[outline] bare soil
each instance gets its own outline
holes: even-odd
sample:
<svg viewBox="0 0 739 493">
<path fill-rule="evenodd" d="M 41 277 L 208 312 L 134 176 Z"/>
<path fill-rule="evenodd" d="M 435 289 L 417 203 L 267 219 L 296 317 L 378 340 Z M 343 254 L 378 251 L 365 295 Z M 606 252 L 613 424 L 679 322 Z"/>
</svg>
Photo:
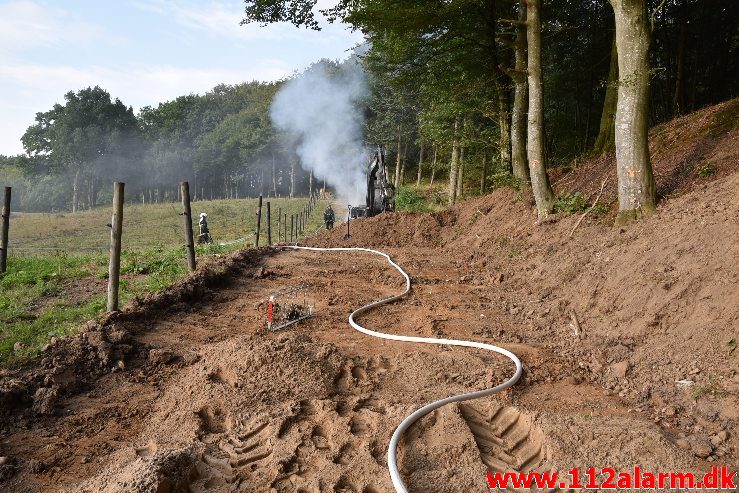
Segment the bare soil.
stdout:
<svg viewBox="0 0 739 493">
<path fill-rule="evenodd" d="M 578 466 L 704 471 L 714 464 L 739 465 L 739 293 L 736 288 L 739 274 L 739 162 L 719 180 L 694 180 L 661 204 L 655 216 L 618 229 L 589 217 L 568 237 L 579 215 L 562 216 L 552 223 L 535 226 L 535 212 L 516 191 L 504 189 L 438 214 L 395 213 L 351 223 L 352 240 L 343 241 L 343 227 L 311 239 L 312 246 L 372 246 L 389 252 L 412 276 L 413 290 L 407 299 L 366 314 L 360 322 L 379 331 L 500 343 L 520 356 L 526 369 L 522 382 L 500 395 L 443 408 L 420 421 L 405 437 L 398 457 L 410 492 L 487 492 L 484 474 L 487 469 L 567 469 Z M 494 385 L 513 372 L 508 360 L 478 351 L 383 341 L 352 331 L 345 319 L 355 307 L 402 290 L 403 280 L 389 265 L 368 254 L 283 251 L 278 248 L 242 251 L 215 263 L 162 294 L 141 301 L 99 323 L 91 323 L 79 336 L 55 342 L 37 363 L 0 374 L 0 491 L 19 492 L 379 492 L 393 491 L 386 466 L 388 441 L 395 427 L 409 413 L 433 399 Z M 277 334 L 264 330 L 264 301 L 271 292 L 307 283 L 316 315 Z"/>
</svg>

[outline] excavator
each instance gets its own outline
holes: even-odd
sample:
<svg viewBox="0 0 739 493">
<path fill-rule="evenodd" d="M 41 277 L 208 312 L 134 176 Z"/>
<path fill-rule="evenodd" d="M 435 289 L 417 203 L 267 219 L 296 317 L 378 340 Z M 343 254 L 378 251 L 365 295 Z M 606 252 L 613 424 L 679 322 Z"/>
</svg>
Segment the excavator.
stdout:
<svg viewBox="0 0 739 493">
<path fill-rule="evenodd" d="M 369 161 L 367 172 L 367 185 L 366 206 L 351 206 L 350 213 L 351 218 L 372 217 L 385 212 L 393 212 L 395 209 L 395 187 L 389 182 L 388 175 L 388 171 L 385 165 L 384 150 L 383 146 L 379 146 Z"/>
</svg>

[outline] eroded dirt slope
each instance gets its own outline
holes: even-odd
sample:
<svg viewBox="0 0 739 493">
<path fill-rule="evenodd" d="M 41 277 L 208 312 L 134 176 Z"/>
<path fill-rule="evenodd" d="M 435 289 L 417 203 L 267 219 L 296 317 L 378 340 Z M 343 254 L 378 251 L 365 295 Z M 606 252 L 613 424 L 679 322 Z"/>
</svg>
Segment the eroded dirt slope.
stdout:
<svg viewBox="0 0 739 493">
<path fill-rule="evenodd" d="M 562 216 L 552 223 L 535 225 L 535 213 L 517 192 L 504 189 L 438 214 L 391 214 L 352 223 L 352 240 L 343 241 L 343 227 L 310 240 L 314 246 L 372 246 L 389 252 L 412 276 L 413 290 L 406 299 L 364 315 L 360 321 L 377 331 L 499 342 L 521 356 L 526 371 L 520 384 L 498 396 L 443 408 L 420 421 L 406 436 L 399 453 L 402 472 L 411 492 L 486 492 L 485 470 L 525 470 L 601 466 L 703 471 L 714 464 L 738 465 L 739 424 L 739 293 L 736 288 L 739 271 L 739 173 L 734 169 L 721 165 L 721 179 L 694 180 L 684 193 L 662 203 L 654 217 L 618 229 L 589 217 L 569 236 L 579 216 Z M 367 254 L 264 250 L 238 252 L 172 288 L 85 329 L 79 336 L 54 342 L 36 363 L 0 375 L 0 492 L 142 492 L 340 492 L 375 493 L 392 491 L 386 465 L 388 441 L 395 427 L 410 412 L 433 399 L 494 385 L 513 371 L 508 361 L 483 352 L 382 341 L 351 330 L 345 319 L 355 307 L 402 290 L 404 280 L 382 260 Z M 264 330 L 264 301 L 271 292 L 306 283 L 317 315 L 278 334 Z"/>
</svg>

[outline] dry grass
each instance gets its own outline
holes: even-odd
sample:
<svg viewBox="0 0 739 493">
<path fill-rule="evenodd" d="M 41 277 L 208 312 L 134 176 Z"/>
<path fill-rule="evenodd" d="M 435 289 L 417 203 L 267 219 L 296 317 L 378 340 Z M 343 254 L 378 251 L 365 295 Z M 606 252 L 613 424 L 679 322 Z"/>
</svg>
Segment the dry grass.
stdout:
<svg viewBox="0 0 739 493">
<path fill-rule="evenodd" d="M 12 215 L 11 225 L 10 252 L 19 255 L 33 255 L 56 251 L 62 251 L 71 254 L 86 252 L 90 253 L 107 251 L 109 244 L 109 225 L 112 211 L 109 205 L 91 210 L 74 213 L 20 213 Z M 175 247 L 183 244 L 182 208 L 180 203 L 145 204 L 126 205 L 124 209 L 124 225 L 123 248 L 130 251 Z M 197 235 L 197 217 L 200 212 L 207 212 L 210 230 L 216 243 L 225 242 L 248 236 L 255 231 L 257 199 L 194 201 L 192 205 L 194 231 Z M 266 213 L 266 201 L 271 201 L 273 227 L 276 231 L 278 209 L 288 214 L 299 212 L 308 201 L 304 198 L 290 199 L 264 199 L 263 220 Z M 253 243 L 251 236 L 246 243 Z"/>
</svg>

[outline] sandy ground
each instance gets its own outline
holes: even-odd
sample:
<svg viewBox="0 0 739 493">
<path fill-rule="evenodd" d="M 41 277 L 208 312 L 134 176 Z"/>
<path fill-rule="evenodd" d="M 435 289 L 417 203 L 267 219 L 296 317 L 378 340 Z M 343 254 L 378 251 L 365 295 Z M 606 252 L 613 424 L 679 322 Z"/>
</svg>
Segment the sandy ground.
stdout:
<svg viewBox="0 0 739 493">
<path fill-rule="evenodd" d="M 497 356 L 475 351 L 376 340 L 351 330 L 345 319 L 353 307 L 402 290 L 402 278 L 384 262 L 367 254 L 271 251 L 238 257 L 205 287 L 179 286 L 179 297 L 143 302 L 140 316 L 113 318 L 81 335 L 75 345 L 59 343 L 41 363 L 43 379 L 30 410 L 4 422 L 1 453 L 12 461 L 3 466 L 5 491 L 136 491 L 371 492 L 392 491 L 386 467 L 387 444 L 395 426 L 414 409 L 433 399 L 498 383 L 513 371 L 509 362 Z M 502 339 L 524 360 L 525 380 L 502 395 L 444 408 L 419 422 L 406 437 L 399 454 L 406 483 L 413 492 L 486 491 L 485 469 L 568 469 L 574 465 L 705 470 L 712 461 L 736 465 L 735 423 L 683 408 L 673 396 L 672 417 L 689 410 L 701 430 L 681 429 L 680 420 L 655 420 L 655 412 L 665 412 L 660 393 L 645 406 L 638 393 L 632 398 L 626 384 L 621 396 L 594 377 L 592 366 L 566 356 L 574 337 L 552 348 L 552 337 L 540 337 L 518 316 L 557 320 L 556 307 L 542 302 L 522 314 L 511 302 L 519 290 L 503 287 L 516 277 L 494 269 L 476 269 L 474 261 L 442 253 L 447 247 L 388 248 L 413 277 L 413 293 L 405 300 L 366 315 L 361 322 L 377 330 L 418 335 L 494 341 Z M 306 282 L 316 316 L 277 334 L 263 330 L 264 308 L 258 304 L 272 292 Z M 730 414 L 737 394 L 702 397 Z M 95 378 L 79 374 L 79 360 L 89 361 Z M 643 363 L 632 356 L 627 371 L 633 379 Z M 586 338 L 576 344 L 596 351 L 601 341 Z M 75 359 L 74 370 L 65 365 L 64 355 L 91 354 Z M 584 330 L 593 330 L 588 319 L 581 315 Z M 708 442 L 708 454 L 699 451 L 702 442 Z M 540 300 L 542 295 L 530 292 L 529 299 Z"/>
<path fill-rule="evenodd" d="M 738 306 L 739 173 L 733 173 L 664 203 L 655 217 L 618 229 L 589 218 L 569 237 L 578 215 L 537 226 L 528 204 L 511 190 L 501 190 L 438 215 L 394 214 L 355 222 L 352 241 L 342 242 L 343 230 L 323 233 L 312 244 L 374 246 L 388 251 L 412 276 L 413 290 L 406 299 L 364 315 L 359 322 L 378 331 L 499 343 L 521 356 L 525 371 L 522 382 L 498 396 L 446 407 L 421 420 L 406 436 L 399 451 L 401 471 L 411 492 L 487 492 L 485 470 L 567 470 L 573 466 L 705 471 L 715 464 L 737 468 L 739 398 Z M 99 323 L 90 323 L 79 336 L 54 342 L 35 364 L 0 374 L 0 490 L 11 492 L 337 492 L 376 493 L 393 491 L 386 465 L 388 440 L 398 423 L 416 408 L 437 398 L 495 385 L 514 371 L 507 359 L 479 351 L 382 341 L 351 330 L 345 319 L 355 307 L 402 290 L 403 280 L 394 269 L 374 256 L 358 253 L 319 253 L 262 249 L 224 258 L 163 294 L 146 299 Z M 316 316 L 277 333 L 264 330 L 264 302 L 271 292 L 306 283 Z"/>
</svg>

